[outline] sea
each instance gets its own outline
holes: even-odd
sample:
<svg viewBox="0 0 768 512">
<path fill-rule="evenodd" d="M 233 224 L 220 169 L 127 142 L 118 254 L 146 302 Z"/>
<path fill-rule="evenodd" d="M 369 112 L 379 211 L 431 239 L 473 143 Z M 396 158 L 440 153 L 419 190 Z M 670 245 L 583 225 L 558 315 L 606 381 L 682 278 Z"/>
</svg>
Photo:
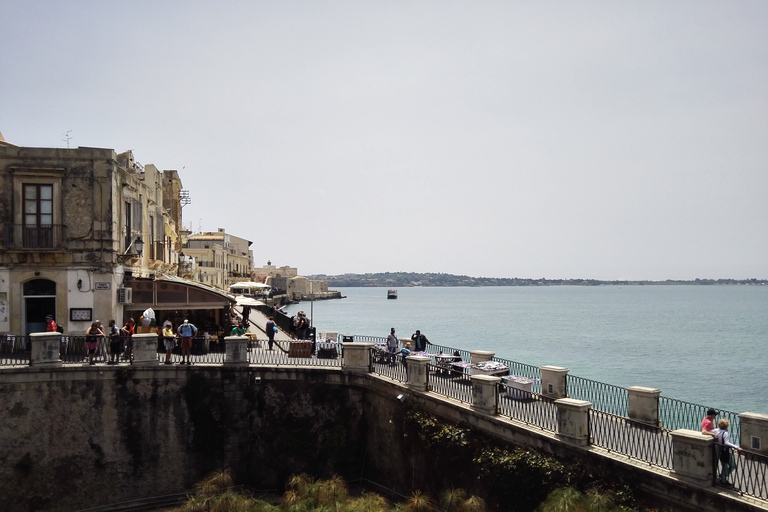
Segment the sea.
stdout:
<svg viewBox="0 0 768 512">
<path fill-rule="evenodd" d="M 311 317 L 318 331 L 332 331 L 352 335 L 385 336 L 393 326 L 399 338 L 410 337 L 417 328 L 435 344 L 469 350 L 494 351 L 497 357 L 536 366 L 549 365 L 567 367 L 571 375 L 624 387 L 641 386 L 660 389 L 663 396 L 738 413 L 747 411 L 768 414 L 768 285 L 610 285 L 606 286 L 475 287 L 399 287 L 397 300 L 387 300 L 387 288 L 338 288 L 345 298 L 292 304 L 285 309 L 290 315 L 302 310 Z"/>
</svg>

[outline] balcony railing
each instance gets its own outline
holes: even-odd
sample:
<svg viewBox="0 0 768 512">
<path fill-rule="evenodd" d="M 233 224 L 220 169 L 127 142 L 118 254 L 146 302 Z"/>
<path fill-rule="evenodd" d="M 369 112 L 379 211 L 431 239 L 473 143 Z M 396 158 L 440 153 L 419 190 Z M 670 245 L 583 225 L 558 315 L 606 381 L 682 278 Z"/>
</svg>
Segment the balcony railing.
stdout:
<svg viewBox="0 0 768 512">
<path fill-rule="evenodd" d="M 63 241 L 64 225 L 29 225 L 7 224 L 2 226 L 2 233 L 0 237 L 0 242 L 3 248 L 11 250 L 36 249 L 57 249 L 63 247 Z"/>
</svg>

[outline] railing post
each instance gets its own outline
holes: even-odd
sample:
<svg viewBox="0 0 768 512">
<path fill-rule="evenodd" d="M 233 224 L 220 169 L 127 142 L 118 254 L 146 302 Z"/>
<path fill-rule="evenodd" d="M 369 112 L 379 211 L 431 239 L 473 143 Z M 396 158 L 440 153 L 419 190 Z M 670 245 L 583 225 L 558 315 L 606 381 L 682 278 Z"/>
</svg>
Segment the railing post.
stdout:
<svg viewBox="0 0 768 512">
<path fill-rule="evenodd" d="M 568 368 L 553 366 L 540 366 L 542 394 L 550 398 L 559 399 L 567 397 L 567 380 Z"/>
<path fill-rule="evenodd" d="M 157 356 L 158 350 L 158 335 L 151 333 L 145 333 L 141 334 L 135 334 L 130 338 L 133 346 L 133 360 L 132 364 L 135 366 L 150 366 L 160 364 Z"/>
<path fill-rule="evenodd" d="M 490 415 L 497 415 L 497 406 L 498 394 L 497 390 L 501 379 L 498 377 L 487 375 L 473 375 L 470 377 L 472 384 L 472 401 L 471 408 L 479 413 Z"/>
<path fill-rule="evenodd" d="M 61 334 L 57 332 L 51 333 L 45 332 L 43 333 L 33 333 L 28 336 L 31 344 L 30 362 L 30 366 L 47 367 L 58 367 L 62 366 L 62 362 L 60 358 L 60 342 Z"/>
<path fill-rule="evenodd" d="M 431 357 L 421 356 L 407 356 L 407 387 L 416 391 L 428 391 L 428 364 L 431 360 Z"/>
<path fill-rule="evenodd" d="M 628 415 L 629 419 L 656 427 L 661 426 L 659 420 L 659 398 L 661 390 L 652 388 L 636 386 L 628 387 Z"/>
<path fill-rule="evenodd" d="M 343 352 L 343 362 L 342 371 L 350 373 L 369 373 L 369 365 L 370 351 L 375 345 L 372 343 L 348 342 L 342 342 Z"/>
<path fill-rule="evenodd" d="M 495 355 L 495 352 L 480 350 L 470 351 L 470 361 L 473 365 L 481 362 L 488 361 L 492 360 Z"/>
<path fill-rule="evenodd" d="M 672 472 L 683 479 L 701 485 L 712 485 L 713 479 L 713 452 L 712 448 L 713 438 L 704 435 L 699 431 L 684 429 L 679 429 L 671 432 L 673 447 L 673 467 Z"/>
<path fill-rule="evenodd" d="M 562 398 L 554 401 L 557 409 L 557 422 L 558 428 L 557 435 L 570 444 L 578 446 L 585 446 L 589 444 L 589 412 L 592 406 L 592 402 L 567 398 Z"/>
<path fill-rule="evenodd" d="M 224 364 L 226 366 L 249 366 L 248 355 L 248 336 L 227 336 L 225 339 L 225 348 L 226 350 Z"/>
<path fill-rule="evenodd" d="M 738 414 L 740 421 L 740 444 L 741 448 L 765 455 L 768 455 L 768 414 L 764 414 L 749 412 Z"/>
</svg>

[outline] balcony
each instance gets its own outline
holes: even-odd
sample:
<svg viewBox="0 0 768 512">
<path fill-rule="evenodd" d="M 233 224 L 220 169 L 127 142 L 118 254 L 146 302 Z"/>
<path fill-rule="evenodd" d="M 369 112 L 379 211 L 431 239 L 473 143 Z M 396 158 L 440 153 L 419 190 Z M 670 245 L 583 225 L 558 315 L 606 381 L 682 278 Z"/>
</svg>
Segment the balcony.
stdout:
<svg viewBox="0 0 768 512">
<path fill-rule="evenodd" d="M 0 238 L 1 247 L 6 250 L 29 250 L 52 249 L 64 249 L 64 239 L 63 237 L 65 226 L 61 225 L 43 225 L 37 226 L 6 224 L 2 226 L 2 231 Z"/>
</svg>

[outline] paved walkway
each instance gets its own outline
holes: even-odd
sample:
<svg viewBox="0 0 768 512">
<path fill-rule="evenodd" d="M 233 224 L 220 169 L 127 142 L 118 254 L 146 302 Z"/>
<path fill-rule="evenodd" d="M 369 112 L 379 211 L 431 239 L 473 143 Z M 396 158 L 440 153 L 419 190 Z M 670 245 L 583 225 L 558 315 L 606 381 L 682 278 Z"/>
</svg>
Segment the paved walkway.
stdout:
<svg viewBox="0 0 768 512">
<path fill-rule="evenodd" d="M 260 338 L 266 338 L 266 324 L 268 320 L 267 316 L 256 309 L 252 308 L 249 317 L 249 324 L 246 329 L 250 333 L 256 334 Z M 275 340 L 282 341 L 288 341 L 292 339 L 288 334 L 278 327 L 278 331 L 275 336 Z M 242 306 L 235 306 L 234 311 L 242 318 Z"/>
</svg>

